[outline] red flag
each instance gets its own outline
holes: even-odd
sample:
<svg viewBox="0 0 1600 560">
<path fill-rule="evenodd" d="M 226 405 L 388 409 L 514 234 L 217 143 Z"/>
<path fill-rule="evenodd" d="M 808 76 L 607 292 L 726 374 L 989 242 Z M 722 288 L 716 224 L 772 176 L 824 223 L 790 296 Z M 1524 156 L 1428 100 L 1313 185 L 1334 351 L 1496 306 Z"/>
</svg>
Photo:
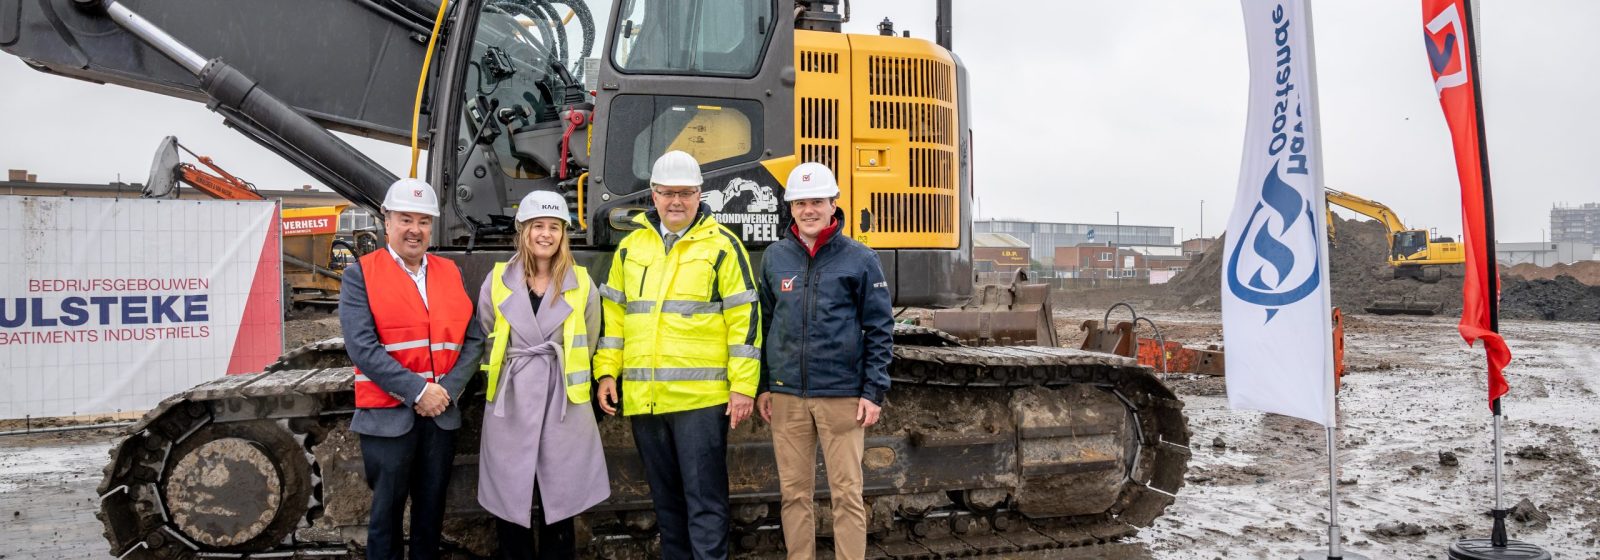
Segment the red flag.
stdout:
<svg viewBox="0 0 1600 560">
<path fill-rule="evenodd" d="M 1493 255 L 1493 211 L 1482 125 L 1475 51 L 1469 27 L 1472 23 L 1468 0 L 1422 0 L 1426 49 L 1437 93 L 1452 136 L 1461 190 L 1466 276 L 1463 287 L 1463 310 L 1457 329 L 1469 344 L 1482 340 L 1487 351 L 1489 396 L 1491 404 L 1510 390 L 1501 372 L 1511 359 L 1510 350 L 1497 331 L 1497 307 L 1499 292 L 1497 265 Z"/>
</svg>

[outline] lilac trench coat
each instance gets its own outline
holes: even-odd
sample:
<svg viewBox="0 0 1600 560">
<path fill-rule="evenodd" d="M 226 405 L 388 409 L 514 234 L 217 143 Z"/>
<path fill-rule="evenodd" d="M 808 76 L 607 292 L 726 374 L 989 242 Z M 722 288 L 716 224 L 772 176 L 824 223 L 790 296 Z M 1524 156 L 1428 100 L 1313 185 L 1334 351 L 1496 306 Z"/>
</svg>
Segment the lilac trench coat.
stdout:
<svg viewBox="0 0 1600 560">
<path fill-rule="evenodd" d="M 505 270 L 504 282 L 513 292 L 500 308 L 510 325 L 510 336 L 496 400 L 485 406 L 479 462 L 478 501 L 487 511 L 505 520 L 530 528 L 534 481 L 538 478 L 545 524 L 572 517 L 605 500 L 610 495 L 608 474 L 596 422 L 590 403 L 572 404 L 566 397 L 559 350 L 563 337 L 562 323 L 573 311 L 560 294 L 577 286 L 576 272 L 569 271 L 560 285 L 562 291 L 548 290 L 536 316 L 531 309 L 531 301 L 519 258 L 514 256 Z M 492 279 L 486 279 L 479 294 L 477 317 L 485 333 L 493 332 Z M 599 341 L 601 307 L 597 288 L 591 287 L 585 315 L 589 341 Z"/>
</svg>

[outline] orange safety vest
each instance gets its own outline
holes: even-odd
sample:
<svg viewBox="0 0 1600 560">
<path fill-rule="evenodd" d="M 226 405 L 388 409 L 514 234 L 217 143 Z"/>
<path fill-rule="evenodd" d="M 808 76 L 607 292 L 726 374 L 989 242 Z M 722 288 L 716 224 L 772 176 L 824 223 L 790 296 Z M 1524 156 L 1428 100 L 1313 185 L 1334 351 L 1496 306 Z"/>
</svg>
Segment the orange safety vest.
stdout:
<svg viewBox="0 0 1600 560">
<path fill-rule="evenodd" d="M 414 282 L 385 248 L 363 256 L 359 261 L 365 277 L 368 300 L 379 339 L 390 356 L 403 366 L 431 383 L 447 375 L 456 362 L 473 314 L 473 302 L 466 294 L 459 270 L 452 261 L 430 254 L 426 255 L 428 271 L 426 282 L 428 304 L 424 304 Z M 402 398 L 387 392 L 361 372 L 359 366 L 355 371 L 355 390 L 357 408 L 387 408 L 402 405 Z"/>
</svg>

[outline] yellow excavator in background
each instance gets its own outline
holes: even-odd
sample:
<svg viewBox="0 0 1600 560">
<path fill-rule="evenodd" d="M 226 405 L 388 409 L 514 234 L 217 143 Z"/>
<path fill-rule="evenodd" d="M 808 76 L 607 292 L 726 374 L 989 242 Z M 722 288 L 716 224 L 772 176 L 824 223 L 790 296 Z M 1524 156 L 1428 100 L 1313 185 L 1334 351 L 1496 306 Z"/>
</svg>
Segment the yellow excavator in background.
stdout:
<svg viewBox="0 0 1600 560">
<path fill-rule="evenodd" d="M 1387 258 L 1396 278 L 1412 278 L 1429 283 L 1436 282 L 1442 278 L 1443 272 L 1440 266 L 1464 263 L 1464 252 L 1461 244 L 1448 237 L 1439 237 L 1428 230 L 1407 228 L 1395 212 L 1382 203 L 1331 188 L 1326 188 L 1327 201 L 1369 217 L 1384 225 L 1388 231 L 1389 252 Z M 1329 238 L 1334 239 L 1334 223 L 1331 207 L 1328 212 Z"/>
</svg>

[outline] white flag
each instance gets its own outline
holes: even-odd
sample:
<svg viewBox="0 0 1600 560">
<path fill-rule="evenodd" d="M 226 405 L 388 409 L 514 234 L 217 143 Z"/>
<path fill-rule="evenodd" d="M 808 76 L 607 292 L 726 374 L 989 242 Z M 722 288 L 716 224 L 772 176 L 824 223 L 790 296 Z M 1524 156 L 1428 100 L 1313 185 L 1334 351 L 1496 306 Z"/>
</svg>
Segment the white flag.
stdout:
<svg viewBox="0 0 1600 560">
<path fill-rule="evenodd" d="M 1310 17 L 1305 0 L 1242 0 L 1250 68 L 1248 117 L 1238 189 L 1226 232 L 1221 290 L 1227 369 L 1226 383 L 1231 407 L 1291 415 L 1330 426 L 1335 425 L 1330 305 L 1325 214 Z"/>
</svg>

